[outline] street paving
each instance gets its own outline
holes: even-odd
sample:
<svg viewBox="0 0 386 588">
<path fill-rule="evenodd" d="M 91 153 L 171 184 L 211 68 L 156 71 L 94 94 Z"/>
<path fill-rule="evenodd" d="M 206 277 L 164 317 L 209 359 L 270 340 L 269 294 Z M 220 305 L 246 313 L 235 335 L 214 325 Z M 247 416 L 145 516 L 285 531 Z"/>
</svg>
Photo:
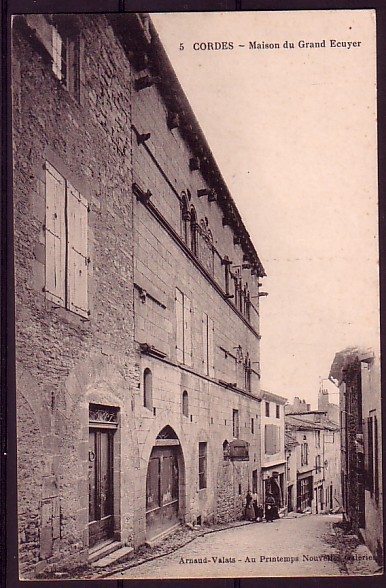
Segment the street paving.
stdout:
<svg viewBox="0 0 386 588">
<path fill-rule="evenodd" d="M 318 576 L 338 576 L 342 574 L 342 566 L 338 552 L 325 539 L 332 534 L 332 524 L 341 520 L 341 515 L 307 515 L 296 518 L 287 518 L 268 523 L 256 523 L 207 534 L 184 546 L 173 553 L 115 574 L 110 578 L 136 578 L 141 579 L 225 577 L 231 577 Z"/>
</svg>

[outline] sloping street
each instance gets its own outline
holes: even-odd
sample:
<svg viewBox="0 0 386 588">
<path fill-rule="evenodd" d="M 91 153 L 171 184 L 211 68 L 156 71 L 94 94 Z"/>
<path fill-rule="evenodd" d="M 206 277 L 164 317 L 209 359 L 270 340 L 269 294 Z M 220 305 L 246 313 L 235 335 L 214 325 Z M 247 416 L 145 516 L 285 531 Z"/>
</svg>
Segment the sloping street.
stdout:
<svg viewBox="0 0 386 588">
<path fill-rule="evenodd" d="M 333 524 L 341 519 L 341 515 L 316 515 L 282 519 L 269 523 L 258 523 L 208 534 L 201 537 L 171 554 L 118 573 L 110 577 L 119 578 L 184 578 L 219 577 L 230 576 L 234 577 L 257 576 L 331 576 L 344 574 L 344 564 L 341 560 L 338 550 L 328 540 L 333 534 Z"/>
</svg>

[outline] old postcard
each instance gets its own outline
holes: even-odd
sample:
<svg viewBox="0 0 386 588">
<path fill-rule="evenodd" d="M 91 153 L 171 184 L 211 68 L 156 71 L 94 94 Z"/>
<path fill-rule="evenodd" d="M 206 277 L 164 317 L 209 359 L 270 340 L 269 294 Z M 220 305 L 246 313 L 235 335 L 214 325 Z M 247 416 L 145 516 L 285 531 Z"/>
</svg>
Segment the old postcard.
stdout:
<svg viewBox="0 0 386 588">
<path fill-rule="evenodd" d="M 373 575 L 383 572 L 381 400 L 380 380 L 375 10 L 336 10 L 326 11 L 138 14 L 134 13 L 14 15 L 12 22 L 12 106 L 17 405 L 19 574 L 22 579 L 101 578 L 122 579 Z"/>
</svg>

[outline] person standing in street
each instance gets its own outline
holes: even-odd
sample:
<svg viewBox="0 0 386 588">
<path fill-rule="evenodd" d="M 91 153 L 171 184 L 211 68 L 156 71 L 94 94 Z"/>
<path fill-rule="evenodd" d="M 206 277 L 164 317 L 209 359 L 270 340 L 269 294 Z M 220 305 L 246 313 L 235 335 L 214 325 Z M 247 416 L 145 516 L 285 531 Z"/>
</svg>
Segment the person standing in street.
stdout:
<svg viewBox="0 0 386 588">
<path fill-rule="evenodd" d="M 246 497 L 245 516 L 245 520 L 254 520 L 255 518 L 255 513 L 253 505 L 253 500 L 252 495 L 250 490 L 249 488 Z"/>
<path fill-rule="evenodd" d="M 272 522 L 275 517 L 275 509 L 277 510 L 275 499 L 270 491 L 268 491 L 266 496 L 265 505 L 265 516 L 266 522 Z"/>
</svg>

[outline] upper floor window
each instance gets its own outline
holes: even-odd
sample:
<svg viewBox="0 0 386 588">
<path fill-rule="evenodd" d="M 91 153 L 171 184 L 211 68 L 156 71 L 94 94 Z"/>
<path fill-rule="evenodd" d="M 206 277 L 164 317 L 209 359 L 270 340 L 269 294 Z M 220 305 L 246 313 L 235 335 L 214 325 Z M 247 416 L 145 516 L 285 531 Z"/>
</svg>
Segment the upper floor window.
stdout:
<svg viewBox="0 0 386 588">
<path fill-rule="evenodd" d="M 265 416 L 268 417 L 270 416 L 270 404 L 269 402 L 265 402 Z"/>
<path fill-rule="evenodd" d="M 264 429 L 265 437 L 265 453 L 269 455 L 273 455 L 280 452 L 280 429 L 277 425 L 269 424 L 265 426 L 265 431 Z"/>
<path fill-rule="evenodd" d="M 276 404 L 276 418 L 280 418 L 280 405 Z"/>
<path fill-rule="evenodd" d="M 70 23 L 68 19 L 64 20 L 62 18 L 55 20 L 51 30 L 52 38 L 52 69 L 54 74 L 62 83 L 78 100 L 80 96 L 80 80 L 81 70 L 80 63 L 81 41 L 79 33 Z"/>
<path fill-rule="evenodd" d="M 189 416 L 189 407 L 188 392 L 186 391 L 184 391 L 182 395 L 182 414 L 187 417 Z"/>
<path fill-rule="evenodd" d="M 315 444 L 316 448 L 320 448 L 320 432 L 318 429 L 315 433 Z"/>
<path fill-rule="evenodd" d="M 251 361 L 249 357 L 249 354 L 247 353 L 244 363 L 244 387 L 246 391 L 250 392 L 251 390 L 251 376 L 252 372 L 251 367 Z"/>
<path fill-rule="evenodd" d="M 254 422 L 254 418 L 252 416 L 251 421 L 251 434 L 254 434 L 255 430 Z"/>
<path fill-rule="evenodd" d="M 233 437 L 235 438 L 239 438 L 239 411 L 235 409 L 233 411 Z"/>
<path fill-rule="evenodd" d="M 191 304 L 190 300 L 183 292 L 176 288 L 176 294 L 175 298 L 176 304 L 176 345 L 177 361 L 190 366 L 192 365 L 192 351 L 191 328 Z"/>
<path fill-rule="evenodd" d="M 304 435 L 303 440 L 303 441 L 301 445 L 301 466 L 309 465 L 308 464 L 308 444 L 306 440 L 306 438 Z"/>
<path fill-rule="evenodd" d="M 48 299 L 84 317 L 89 317 L 88 294 L 88 269 L 89 265 L 88 248 L 88 204 L 84 197 L 52 166 L 47 162 L 45 166 L 46 170 L 46 206 L 45 237 L 46 243 L 45 292 Z"/>
<path fill-rule="evenodd" d="M 182 231 L 182 237 L 186 245 L 190 246 L 190 232 L 191 224 L 190 226 L 191 220 L 191 214 L 189 210 L 189 205 L 187 192 L 183 191 L 181 195 L 181 209 Z"/>
<path fill-rule="evenodd" d="M 151 369 L 147 368 L 144 370 L 143 383 L 143 396 L 144 406 L 149 409 L 152 409 L 153 404 L 152 401 L 152 374 Z"/>
<path fill-rule="evenodd" d="M 202 330 L 203 352 L 203 369 L 205 374 L 214 377 L 214 323 L 212 319 L 205 313 L 203 313 L 202 320 Z"/>
<path fill-rule="evenodd" d="M 197 238 L 198 225 L 197 222 L 197 217 L 195 209 L 192 205 L 191 207 L 190 214 L 190 239 L 191 241 L 190 246 L 192 253 L 196 256 L 198 255 Z"/>
<path fill-rule="evenodd" d="M 321 457 L 318 453 L 315 458 L 315 467 L 316 473 L 320 472 L 321 470 Z"/>
</svg>

